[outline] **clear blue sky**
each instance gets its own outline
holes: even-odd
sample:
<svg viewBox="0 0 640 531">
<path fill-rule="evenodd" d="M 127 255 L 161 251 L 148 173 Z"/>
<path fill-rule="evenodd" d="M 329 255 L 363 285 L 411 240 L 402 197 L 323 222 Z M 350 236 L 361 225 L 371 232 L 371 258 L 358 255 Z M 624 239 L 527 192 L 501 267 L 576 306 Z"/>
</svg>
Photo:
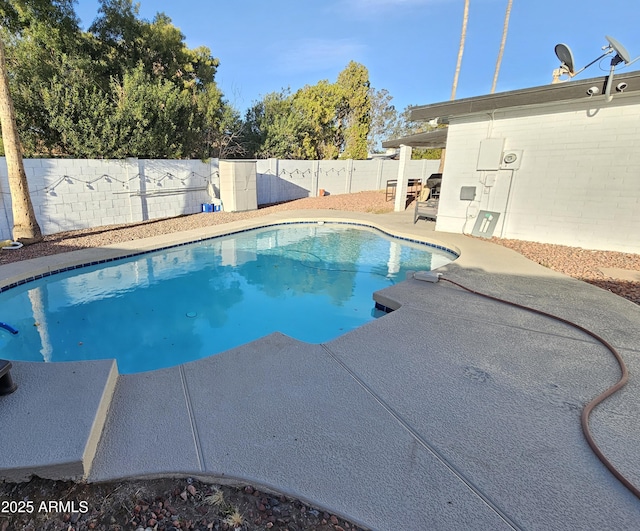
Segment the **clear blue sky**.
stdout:
<svg viewBox="0 0 640 531">
<path fill-rule="evenodd" d="M 409 105 L 420 105 L 445 101 L 450 98 L 462 22 L 464 0 L 140 0 L 140 16 L 151 21 L 157 12 L 164 12 L 183 33 L 190 48 L 205 44 L 221 62 L 216 79 L 228 100 L 242 111 L 266 94 L 289 86 L 293 91 L 323 79 L 333 82 L 351 59 L 368 67 L 372 87 L 388 89 L 399 112 Z M 561 41 L 571 47 L 578 69 L 602 54 L 601 47 L 606 44 L 605 35 L 611 35 L 625 46 L 633 58 L 640 55 L 640 4 L 635 0 L 514 0 L 506 46 L 496 92 L 549 84 L 553 69 L 560 66 L 553 49 Z M 471 0 L 466 43 L 457 94 L 461 98 L 489 93 L 498 52 L 507 0 Z M 98 0 L 78 0 L 75 7 L 83 28 L 87 29 L 96 16 L 99 4 Z M 575 79 L 604 76 L 611 60 L 607 58 L 589 68 Z M 640 69 L 638 60 L 629 70 Z"/>
</svg>

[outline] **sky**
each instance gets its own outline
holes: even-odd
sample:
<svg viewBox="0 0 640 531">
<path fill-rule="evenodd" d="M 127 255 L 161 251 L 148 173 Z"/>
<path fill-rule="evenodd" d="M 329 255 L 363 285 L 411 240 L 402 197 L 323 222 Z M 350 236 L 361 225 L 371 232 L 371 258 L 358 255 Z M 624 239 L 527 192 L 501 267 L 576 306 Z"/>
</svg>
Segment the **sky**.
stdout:
<svg viewBox="0 0 640 531">
<path fill-rule="evenodd" d="M 450 100 L 460 39 L 464 0 L 139 0 L 141 18 L 152 20 L 157 12 L 164 12 L 182 32 L 189 48 L 206 45 L 221 62 L 215 79 L 229 102 L 242 112 L 267 94 L 289 88 L 292 92 L 325 79 L 334 82 L 351 59 L 367 66 L 371 84 L 376 90 L 386 89 L 393 98 L 392 103 L 400 111 L 411 105 L 423 105 Z M 564 43 L 572 50 L 577 70 L 602 54 L 606 34 L 612 36 L 627 49 L 632 58 L 640 56 L 640 5 L 634 0 L 513 0 L 508 35 L 496 91 L 500 92 L 548 84 L 560 63 L 554 52 L 555 44 Z M 507 0 L 470 0 L 467 34 L 456 99 L 490 93 L 501 38 Z M 75 8 L 83 29 L 87 29 L 98 14 L 99 0 L 77 0 Z M 575 80 L 607 75 L 610 55 L 578 75 Z M 628 70 L 640 69 L 639 62 Z"/>
</svg>

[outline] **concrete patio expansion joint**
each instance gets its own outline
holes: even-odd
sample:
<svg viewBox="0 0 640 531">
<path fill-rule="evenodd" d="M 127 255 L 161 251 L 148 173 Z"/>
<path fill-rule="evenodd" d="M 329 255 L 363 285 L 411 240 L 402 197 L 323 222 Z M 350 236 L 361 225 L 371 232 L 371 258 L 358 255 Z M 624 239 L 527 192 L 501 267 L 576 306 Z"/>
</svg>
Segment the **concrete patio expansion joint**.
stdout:
<svg viewBox="0 0 640 531">
<path fill-rule="evenodd" d="M 432 445 L 427 441 L 398 413 L 379 396 L 353 371 L 335 354 L 324 344 L 319 344 L 334 361 L 354 379 L 356 383 L 378 403 L 388 413 L 426 450 L 430 453 L 476 496 L 506 524 L 515 530 L 523 529 L 518 525 L 508 516 L 460 471 L 451 463 Z"/>
<path fill-rule="evenodd" d="M 191 430 L 199 466 L 201 472 L 205 471 L 204 455 L 202 449 L 200 438 L 196 423 L 190 394 L 183 365 L 179 365 L 179 370 L 186 406 L 188 413 Z"/>
</svg>

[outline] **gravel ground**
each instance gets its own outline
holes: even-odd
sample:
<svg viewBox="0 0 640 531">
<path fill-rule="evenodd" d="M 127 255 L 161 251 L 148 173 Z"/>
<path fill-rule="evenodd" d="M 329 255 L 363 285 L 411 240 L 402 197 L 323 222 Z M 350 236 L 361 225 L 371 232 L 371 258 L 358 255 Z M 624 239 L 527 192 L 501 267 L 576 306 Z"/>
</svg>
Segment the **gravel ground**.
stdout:
<svg viewBox="0 0 640 531">
<path fill-rule="evenodd" d="M 97 484 L 89 484 L 36 479 L 28 483 L 18 484 L 0 484 L 0 531 L 84 531 L 88 530 L 107 531 L 182 531 L 235 530 L 250 531 L 265 530 L 316 531 L 358 531 L 362 529 L 343 519 L 293 499 L 283 496 L 259 491 L 251 486 L 235 487 L 204 483 L 193 479 L 164 479 Z"/>
<path fill-rule="evenodd" d="M 242 212 L 222 212 L 204 215 L 200 213 L 172 218 L 130 224 L 106 226 L 95 228 L 64 232 L 46 236 L 42 242 L 18 249 L 0 252 L 0 265 L 12 262 L 84 248 L 89 248 L 187 230 L 226 223 L 239 220 L 254 218 L 276 212 L 303 209 L 324 209 L 376 213 L 393 212 L 393 202 L 385 200 L 385 193 L 375 191 L 307 198 L 262 208 L 254 211 Z"/>
<path fill-rule="evenodd" d="M 608 277 L 601 269 L 615 268 L 639 273 L 636 277 L 640 278 L 640 254 L 591 250 L 552 244 L 546 244 L 515 240 L 493 238 L 492 242 L 511 248 L 531 260 L 551 269 L 587 282 L 614 293 L 640 305 L 640 282 Z"/>
<path fill-rule="evenodd" d="M 306 531 L 359 530 L 353 524 L 294 500 L 261 492 L 250 486 L 236 488 L 202 483 L 189 480 L 165 479 L 93 485 L 36 479 L 20 484 L 0 484 L 0 531 L 25 530 L 53 530 L 76 531 L 89 529 L 104 530 L 218 530 L 233 529 L 252 530 L 283 529 Z M 12 262 L 79 249 L 99 246 L 260 216 L 273 212 L 300 209 L 325 209 L 377 213 L 392 212 L 394 203 L 385 201 L 385 192 L 362 192 L 355 194 L 308 198 L 241 213 L 196 214 L 163 220 L 66 232 L 48 236 L 41 242 L 18 250 L 0 252 L 0 265 Z M 640 255 L 615 252 L 593 251 L 563 246 L 494 238 L 492 242 L 508 247 L 549 268 L 588 282 L 640 304 L 640 283 L 606 277 L 600 268 L 616 268 L 640 272 Z M 76 509 L 38 511 L 41 502 L 76 502 Z M 9 504 L 3 512 L 3 502 L 33 501 L 35 508 L 33 513 L 12 511 Z"/>
</svg>

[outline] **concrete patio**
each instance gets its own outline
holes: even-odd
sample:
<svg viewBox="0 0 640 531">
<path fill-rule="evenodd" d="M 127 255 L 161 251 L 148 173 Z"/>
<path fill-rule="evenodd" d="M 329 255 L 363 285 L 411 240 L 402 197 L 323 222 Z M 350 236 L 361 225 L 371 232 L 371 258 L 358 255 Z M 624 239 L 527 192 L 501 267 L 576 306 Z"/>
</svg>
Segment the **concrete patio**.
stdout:
<svg viewBox="0 0 640 531">
<path fill-rule="evenodd" d="M 299 498 L 372 529 L 558 529 L 593 530 L 638 528 L 640 502 L 604 467 L 589 447 L 579 426 L 582 407 L 618 380 L 621 371 L 610 352 L 591 337 L 565 324 L 471 294 L 443 281 L 432 283 L 409 279 L 375 294 L 376 300 L 396 311 L 323 345 L 306 344 L 277 333 L 210 358 L 168 369 L 132 375 L 118 375 L 112 362 L 34 363 L 14 362 L 13 376 L 19 390 L 0 399 L 0 478 L 19 482 L 33 474 L 53 478 L 82 478 L 95 482 L 117 479 L 181 475 L 226 482 L 244 482 Z M 461 235 L 433 232 L 433 222 L 412 223 L 412 212 L 373 215 L 330 211 L 298 211 L 103 248 L 80 251 L 0 267 L 0 287 L 56 269 L 256 226 L 293 220 L 351 221 L 376 227 L 396 235 L 424 240 L 460 251 L 460 258 L 442 269 L 443 276 L 479 291 L 555 314 L 588 328 L 613 344 L 623 357 L 631 374 L 629 385 L 594 410 L 590 422 L 597 444 L 634 486 L 640 483 L 640 307 L 622 298 L 540 266 L 503 247 Z"/>
</svg>

